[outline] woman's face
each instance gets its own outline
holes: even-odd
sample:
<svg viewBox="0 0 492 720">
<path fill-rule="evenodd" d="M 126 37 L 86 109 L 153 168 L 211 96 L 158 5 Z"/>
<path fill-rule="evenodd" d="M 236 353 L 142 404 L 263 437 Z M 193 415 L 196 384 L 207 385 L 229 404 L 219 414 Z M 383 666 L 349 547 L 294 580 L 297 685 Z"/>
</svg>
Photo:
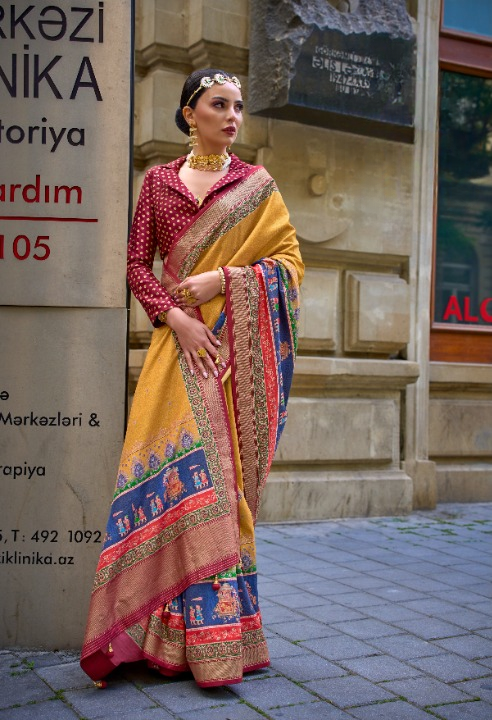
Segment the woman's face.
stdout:
<svg viewBox="0 0 492 720">
<path fill-rule="evenodd" d="M 226 147 L 234 142 L 243 119 L 243 103 L 241 90 L 232 83 L 228 82 L 222 85 L 216 83 L 201 94 L 194 109 L 186 108 L 185 118 L 188 122 L 192 121 L 197 125 L 198 145 L 195 149 L 195 154 L 223 153 Z"/>
</svg>

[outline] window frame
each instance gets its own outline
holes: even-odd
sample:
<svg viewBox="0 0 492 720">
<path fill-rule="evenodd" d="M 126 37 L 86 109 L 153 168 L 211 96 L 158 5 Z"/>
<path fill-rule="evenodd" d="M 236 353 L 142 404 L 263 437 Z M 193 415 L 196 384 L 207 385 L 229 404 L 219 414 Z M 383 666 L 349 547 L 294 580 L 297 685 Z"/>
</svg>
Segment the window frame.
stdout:
<svg viewBox="0 0 492 720">
<path fill-rule="evenodd" d="M 492 326 L 474 326 L 461 323 L 451 324 L 435 322 L 437 231 L 438 175 L 438 162 L 436 156 L 436 171 L 434 187 L 433 257 L 431 305 L 430 361 L 481 363 L 492 363 Z M 439 48 L 439 69 L 487 78 L 492 78 L 492 37 L 482 36 L 442 27 L 444 0 L 442 0 L 441 5 Z M 436 129 L 439 144 L 439 122 Z"/>
</svg>

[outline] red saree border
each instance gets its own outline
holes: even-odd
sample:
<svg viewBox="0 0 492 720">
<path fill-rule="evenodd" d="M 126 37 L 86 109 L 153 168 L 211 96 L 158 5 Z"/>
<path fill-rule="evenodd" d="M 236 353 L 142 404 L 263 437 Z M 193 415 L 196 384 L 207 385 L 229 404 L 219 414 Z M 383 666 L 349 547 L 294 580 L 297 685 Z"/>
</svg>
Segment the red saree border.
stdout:
<svg viewBox="0 0 492 720">
<path fill-rule="evenodd" d="M 252 267 L 240 268 L 225 267 L 229 341 L 230 345 L 236 349 L 231 358 L 232 378 L 238 435 L 243 477 L 245 498 L 255 521 L 259 508 L 260 496 L 273 458 L 274 450 L 271 446 L 276 433 L 275 417 L 278 410 L 278 398 L 271 392 L 276 388 L 277 371 L 271 329 L 264 318 L 269 318 L 268 305 L 261 270 Z"/>
<path fill-rule="evenodd" d="M 251 356 L 251 333 L 252 329 L 249 310 L 249 299 L 246 289 L 244 268 L 225 268 L 227 305 L 229 324 L 230 346 L 236 350 L 231 357 L 233 392 L 239 447 L 243 476 L 243 481 L 245 498 L 255 519 L 257 512 L 255 499 L 258 479 L 258 465 L 257 461 L 258 449 L 255 417 L 252 409 L 254 401 L 252 368 L 250 360 Z"/>
<path fill-rule="evenodd" d="M 254 265 L 251 273 L 246 274 L 246 282 L 249 297 L 255 299 L 250 304 L 254 324 L 257 329 L 252 338 L 252 351 L 251 358 L 255 401 L 253 405 L 258 436 L 258 464 L 259 484 L 257 490 L 258 502 L 273 458 L 274 450 L 270 442 L 275 435 L 278 413 L 278 383 L 278 374 L 275 353 L 273 345 L 273 334 L 264 277 L 260 266 Z"/>
</svg>

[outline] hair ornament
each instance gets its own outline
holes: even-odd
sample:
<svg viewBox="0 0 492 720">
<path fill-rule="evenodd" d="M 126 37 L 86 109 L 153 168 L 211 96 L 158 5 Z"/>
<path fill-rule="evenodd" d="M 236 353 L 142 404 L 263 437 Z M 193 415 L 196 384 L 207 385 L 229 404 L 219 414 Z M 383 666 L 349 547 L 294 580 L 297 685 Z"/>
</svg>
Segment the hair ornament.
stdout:
<svg viewBox="0 0 492 720">
<path fill-rule="evenodd" d="M 213 77 L 207 76 L 202 78 L 198 87 L 192 94 L 186 103 L 187 107 L 193 98 L 200 90 L 205 89 L 211 88 L 215 84 L 223 85 L 228 82 L 232 83 L 239 89 L 241 89 L 241 84 L 239 80 L 236 76 L 227 76 L 221 73 L 216 73 Z"/>
</svg>

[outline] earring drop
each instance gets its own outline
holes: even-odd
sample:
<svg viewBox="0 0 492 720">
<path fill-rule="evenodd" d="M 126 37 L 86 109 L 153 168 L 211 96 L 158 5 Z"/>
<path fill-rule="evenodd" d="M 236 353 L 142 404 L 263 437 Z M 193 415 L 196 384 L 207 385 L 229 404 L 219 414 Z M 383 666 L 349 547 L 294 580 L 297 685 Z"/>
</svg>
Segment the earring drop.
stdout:
<svg viewBox="0 0 492 720">
<path fill-rule="evenodd" d="M 196 125 L 190 125 L 189 128 L 189 144 L 191 148 L 192 148 L 198 145 L 198 140 L 197 129 Z"/>
</svg>

